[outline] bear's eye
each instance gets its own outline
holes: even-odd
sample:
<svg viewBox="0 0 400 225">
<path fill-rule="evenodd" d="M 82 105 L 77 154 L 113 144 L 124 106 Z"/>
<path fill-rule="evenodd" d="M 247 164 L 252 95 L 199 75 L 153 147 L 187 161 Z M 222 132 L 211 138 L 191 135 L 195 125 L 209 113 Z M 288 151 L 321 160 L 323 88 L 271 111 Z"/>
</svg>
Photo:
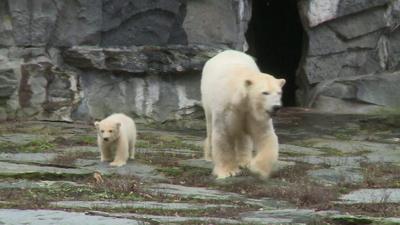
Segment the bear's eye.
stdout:
<svg viewBox="0 0 400 225">
<path fill-rule="evenodd" d="M 267 92 L 262 92 L 263 95 L 269 95 L 271 93 Z"/>
<path fill-rule="evenodd" d="M 101 133 L 104 133 L 104 130 L 101 130 Z"/>
<path fill-rule="evenodd" d="M 110 133 L 112 133 L 112 130 L 109 130 Z"/>
</svg>

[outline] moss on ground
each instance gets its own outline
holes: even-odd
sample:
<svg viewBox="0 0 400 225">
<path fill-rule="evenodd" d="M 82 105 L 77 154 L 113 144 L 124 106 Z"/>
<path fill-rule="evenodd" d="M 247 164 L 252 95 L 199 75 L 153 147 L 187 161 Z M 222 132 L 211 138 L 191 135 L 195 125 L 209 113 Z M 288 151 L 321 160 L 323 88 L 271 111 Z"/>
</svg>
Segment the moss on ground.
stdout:
<svg viewBox="0 0 400 225">
<path fill-rule="evenodd" d="M 54 149 L 56 145 L 52 142 L 48 140 L 44 139 L 38 139 L 30 142 L 26 144 L 20 145 L 8 142 L 0 142 L 0 152 L 16 152 L 20 153 L 23 152 L 28 153 L 26 152 L 33 153 L 46 152 Z"/>
<path fill-rule="evenodd" d="M 138 148 L 142 148 L 163 149 L 185 149 L 196 150 L 200 151 L 201 149 L 200 147 L 192 144 L 187 143 L 181 140 L 180 138 L 173 136 L 158 135 L 150 133 L 139 133 L 136 147 Z"/>
</svg>

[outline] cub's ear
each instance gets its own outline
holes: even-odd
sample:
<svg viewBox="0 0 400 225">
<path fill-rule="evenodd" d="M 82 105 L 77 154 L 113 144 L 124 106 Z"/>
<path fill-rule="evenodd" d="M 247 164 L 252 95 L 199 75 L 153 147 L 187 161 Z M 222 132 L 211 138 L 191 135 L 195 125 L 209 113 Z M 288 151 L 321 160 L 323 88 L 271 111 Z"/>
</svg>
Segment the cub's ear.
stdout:
<svg viewBox="0 0 400 225">
<path fill-rule="evenodd" d="M 245 86 L 248 87 L 252 85 L 254 83 L 250 80 L 245 80 Z"/>
<path fill-rule="evenodd" d="M 286 82 L 286 80 L 284 79 L 278 79 L 278 81 L 280 85 L 280 87 L 283 87 Z"/>
<path fill-rule="evenodd" d="M 116 123 L 116 127 L 118 130 L 121 126 L 121 123 L 119 122 Z"/>
<path fill-rule="evenodd" d="M 96 128 L 99 128 L 99 122 L 97 121 L 96 120 L 94 124 Z"/>
</svg>

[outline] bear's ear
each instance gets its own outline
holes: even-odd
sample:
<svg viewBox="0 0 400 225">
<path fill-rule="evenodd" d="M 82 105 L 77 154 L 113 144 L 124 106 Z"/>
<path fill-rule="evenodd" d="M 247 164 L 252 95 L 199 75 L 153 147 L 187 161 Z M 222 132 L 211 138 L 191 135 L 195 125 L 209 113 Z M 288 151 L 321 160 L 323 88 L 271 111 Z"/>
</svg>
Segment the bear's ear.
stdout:
<svg viewBox="0 0 400 225">
<path fill-rule="evenodd" d="M 99 122 L 97 121 L 96 120 L 94 124 L 96 128 L 99 128 Z"/>
<path fill-rule="evenodd" d="M 119 122 L 116 123 L 116 128 L 119 129 L 121 125 L 121 123 Z"/>
<path fill-rule="evenodd" d="M 252 85 L 254 83 L 250 80 L 245 80 L 245 86 L 248 87 Z"/>
<path fill-rule="evenodd" d="M 278 79 L 278 81 L 280 85 L 280 87 L 283 87 L 286 82 L 286 80 L 284 79 Z"/>
</svg>

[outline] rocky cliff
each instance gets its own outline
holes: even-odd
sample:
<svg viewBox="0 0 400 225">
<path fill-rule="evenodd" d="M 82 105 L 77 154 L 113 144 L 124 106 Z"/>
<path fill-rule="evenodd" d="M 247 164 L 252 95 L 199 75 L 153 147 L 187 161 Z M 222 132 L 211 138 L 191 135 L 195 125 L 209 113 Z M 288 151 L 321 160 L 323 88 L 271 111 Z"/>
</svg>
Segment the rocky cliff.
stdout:
<svg viewBox="0 0 400 225">
<path fill-rule="evenodd" d="M 222 48 L 242 48 L 245 42 L 244 34 L 250 13 L 245 0 L 229 0 L 213 1 L 155 0 L 149 1 L 131 0 L 0 0 L 0 118 L 32 118 L 50 120 L 66 120 L 100 118 L 112 112 L 120 111 L 135 116 L 161 121 L 179 119 L 199 111 L 199 84 L 201 68 L 206 60 L 217 53 Z"/>
<path fill-rule="evenodd" d="M 246 49 L 245 33 L 251 16 L 251 0 L 150 0 L 0 0 L 0 119 L 27 118 L 50 120 L 84 120 L 103 117 L 112 112 L 125 112 L 132 116 L 161 121 L 201 117 L 199 89 L 200 71 L 205 61 L 224 48 Z M 366 112 L 381 106 L 399 107 L 400 103 L 397 97 L 400 93 L 398 86 L 400 79 L 400 0 L 300 0 L 298 6 L 306 36 L 297 76 L 298 83 L 297 100 L 298 105 L 311 106 L 325 111 Z"/>
<path fill-rule="evenodd" d="M 300 102 L 307 106 L 312 106 L 325 111 L 348 112 L 367 112 L 376 109 L 380 106 L 399 107 L 400 79 L 400 1 L 395 0 L 303 0 L 299 2 L 299 9 L 308 38 L 298 73 L 299 84 L 301 88 L 298 95 Z"/>
</svg>

